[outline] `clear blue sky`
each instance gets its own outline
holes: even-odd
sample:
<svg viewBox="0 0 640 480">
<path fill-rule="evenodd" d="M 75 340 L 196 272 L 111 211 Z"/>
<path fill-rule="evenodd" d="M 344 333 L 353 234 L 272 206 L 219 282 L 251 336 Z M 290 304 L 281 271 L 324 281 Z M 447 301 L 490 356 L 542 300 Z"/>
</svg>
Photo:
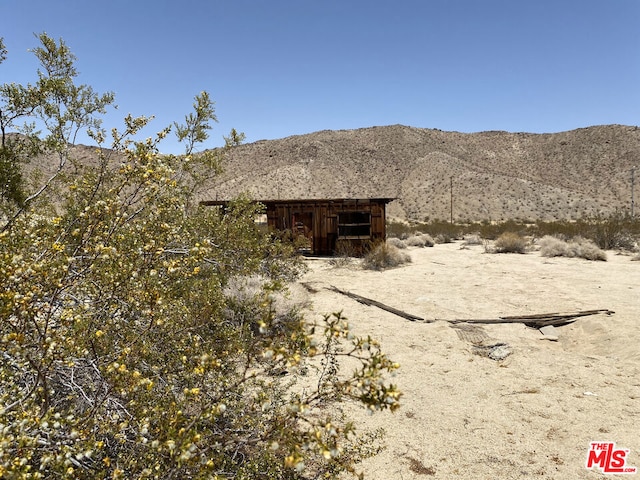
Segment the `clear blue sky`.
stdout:
<svg viewBox="0 0 640 480">
<path fill-rule="evenodd" d="M 207 147 L 219 146 L 232 127 L 247 134 L 247 142 L 279 138 L 326 129 L 336 130 L 396 124 L 465 132 L 496 130 L 545 133 L 603 124 L 640 125 L 640 0 L 179 0 L 0 0 L 1 34 L 10 53 L 6 62 L 0 65 L 0 83 L 34 81 L 37 64 L 29 49 L 38 45 L 33 33 L 47 32 L 52 38 L 63 38 L 78 58 L 79 80 L 99 91 L 114 91 L 119 109 L 106 117 L 104 127 L 120 126 L 123 115 L 156 115 L 150 134 L 188 114 L 196 94 L 205 89 L 215 101 L 218 119 Z M 174 142 L 166 143 L 163 151 L 180 152 Z"/>
</svg>

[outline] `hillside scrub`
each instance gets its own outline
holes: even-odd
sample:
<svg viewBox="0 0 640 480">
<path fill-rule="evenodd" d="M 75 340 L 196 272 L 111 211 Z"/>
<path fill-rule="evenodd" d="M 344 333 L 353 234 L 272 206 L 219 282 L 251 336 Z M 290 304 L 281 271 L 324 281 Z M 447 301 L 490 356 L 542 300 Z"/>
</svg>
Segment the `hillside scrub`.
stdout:
<svg viewBox="0 0 640 480">
<path fill-rule="evenodd" d="M 17 203 L 12 195 L 6 198 L 0 241 L 0 349 L 3 357 L 0 366 L 0 478 L 268 478 L 277 479 L 336 478 L 343 472 L 354 472 L 359 460 L 376 453 L 377 432 L 358 432 L 343 411 L 343 401 L 351 401 L 373 411 L 398 408 L 400 393 L 385 377 L 399 367 L 384 354 L 375 339 L 354 337 L 345 318 L 337 312 L 313 323 L 305 319 L 296 306 L 275 301 L 303 269 L 292 245 L 260 231 L 253 220 L 260 209 L 247 198 L 237 198 L 224 210 L 199 207 L 192 201 L 203 171 L 207 176 L 217 169 L 225 151 L 193 155 L 194 147 L 207 138 L 215 110 L 205 91 L 195 97 L 194 110 L 176 130 L 185 145 L 185 155 L 160 155 L 159 147 L 169 128 L 146 140 L 135 139 L 150 119 L 126 117 L 123 132 L 113 131 L 110 149 L 102 149 L 96 166 L 84 166 L 71 176 L 64 174 L 75 160 L 69 152 L 76 127 L 101 109 L 84 116 L 92 104 L 90 90 L 73 85 L 73 57 L 62 41 L 57 43 L 43 33 L 40 59 L 44 70 L 38 96 L 5 84 L 0 92 L 0 115 L 31 103 L 20 118 L 30 123 L 29 112 L 42 113 L 53 128 L 43 140 L 34 135 L 21 137 L 61 159 L 55 174 Z M 107 138 L 96 119 L 89 122 L 99 147 Z M 357 368 L 350 374 L 340 371 L 342 358 Z M 20 140 L 3 148 L 26 151 Z"/>
</svg>

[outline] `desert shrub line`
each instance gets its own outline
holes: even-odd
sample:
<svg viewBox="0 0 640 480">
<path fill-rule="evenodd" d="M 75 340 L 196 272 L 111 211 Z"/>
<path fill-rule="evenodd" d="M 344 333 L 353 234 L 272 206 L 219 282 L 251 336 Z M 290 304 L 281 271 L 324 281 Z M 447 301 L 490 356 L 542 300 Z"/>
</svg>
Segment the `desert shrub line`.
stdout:
<svg viewBox="0 0 640 480">
<path fill-rule="evenodd" d="M 485 240 L 495 240 L 505 232 L 513 232 L 525 237 L 540 238 L 549 235 L 566 240 L 579 237 L 591 240 L 601 249 L 616 249 L 630 251 L 637 251 L 640 238 L 640 218 L 631 216 L 628 212 L 616 211 L 609 215 L 604 215 L 585 217 L 574 221 L 510 220 L 499 222 L 491 222 L 487 221 L 451 224 L 447 222 L 435 220 L 428 222 L 402 222 L 392 221 L 388 222 L 387 236 L 407 239 L 416 232 L 428 233 L 434 237 L 436 243 L 444 243 L 471 235 L 476 235 Z"/>
</svg>

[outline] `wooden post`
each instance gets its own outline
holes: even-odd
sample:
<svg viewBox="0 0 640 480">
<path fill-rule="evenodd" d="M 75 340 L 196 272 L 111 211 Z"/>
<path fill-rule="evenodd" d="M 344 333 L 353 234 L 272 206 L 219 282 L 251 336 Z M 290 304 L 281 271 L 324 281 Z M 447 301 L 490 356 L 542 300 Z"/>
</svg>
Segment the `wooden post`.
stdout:
<svg viewBox="0 0 640 480">
<path fill-rule="evenodd" d="M 631 216 L 633 219 L 634 215 L 634 204 L 635 206 L 634 197 L 635 175 L 635 167 L 632 167 L 631 172 Z"/>
<path fill-rule="evenodd" d="M 453 176 L 451 176 L 450 179 L 450 223 L 453 224 Z"/>
</svg>

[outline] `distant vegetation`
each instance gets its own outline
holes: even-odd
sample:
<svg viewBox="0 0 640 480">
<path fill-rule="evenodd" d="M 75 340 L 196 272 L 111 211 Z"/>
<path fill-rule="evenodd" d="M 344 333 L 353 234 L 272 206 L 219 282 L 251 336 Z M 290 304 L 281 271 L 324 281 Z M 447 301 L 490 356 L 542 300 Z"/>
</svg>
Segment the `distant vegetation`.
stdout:
<svg viewBox="0 0 640 480">
<path fill-rule="evenodd" d="M 508 231 L 524 237 L 531 237 L 535 239 L 550 236 L 566 241 L 579 237 L 590 240 L 598 247 L 605 250 L 614 249 L 633 251 L 637 250 L 640 237 L 640 218 L 618 212 L 606 217 L 588 217 L 573 221 L 546 221 L 528 222 L 511 220 L 503 222 L 491 222 L 451 223 L 443 221 L 419 222 L 413 223 L 394 221 L 389 222 L 387 226 L 387 237 L 393 238 L 407 239 L 416 235 L 416 232 L 428 234 L 440 243 L 475 235 L 485 240 L 495 240 Z"/>
</svg>

